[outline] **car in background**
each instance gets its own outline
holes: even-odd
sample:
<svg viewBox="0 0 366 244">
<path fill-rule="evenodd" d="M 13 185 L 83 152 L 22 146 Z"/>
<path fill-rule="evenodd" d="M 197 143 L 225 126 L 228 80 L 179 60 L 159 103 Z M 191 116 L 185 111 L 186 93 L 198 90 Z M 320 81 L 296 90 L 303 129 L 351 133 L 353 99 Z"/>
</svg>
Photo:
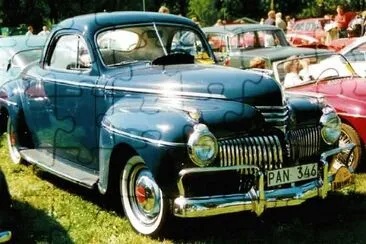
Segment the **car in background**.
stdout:
<svg viewBox="0 0 366 244">
<path fill-rule="evenodd" d="M 333 50 L 333 49 L 326 45 L 322 43 L 317 39 L 308 35 L 298 34 L 291 33 L 287 33 L 286 36 L 286 38 L 291 45 L 297 47 L 303 47 L 321 49 L 326 49 Z"/>
<path fill-rule="evenodd" d="M 330 23 L 331 20 L 324 18 L 307 18 L 309 19 L 296 20 L 292 28 L 287 32 L 290 34 L 299 34 L 309 36 L 314 38 L 318 40 L 319 42 L 324 43 L 326 35 L 326 31 L 324 29 L 325 25 L 329 23 Z"/>
<path fill-rule="evenodd" d="M 44 45 L 45 45 L 46 39 L 45 37 L 35 36 L 26 36 L 18 36 L 4 37 L 0 39 L 0 86 L 9 80 L 16 78 L 25 67 L 29 64 L 39 59 Z"/>
<path fill-rule="evenodd" d="M 150 12 L 130 12 L 124 11 L 84 15 L 66 19 L 52 30 L 39 62 L 28 66 L 19 77 L 1 86 L 1 123 L 0 132 L 6 133 L 11 161 L 19 164 L 24 160 L 60 177 L 103 194 L 114 194 L 122 207 L 129 222 L 136 231 L 145 235 L 157 235 L 172 215 L 181 218 L 196 218 L 251 210 L 260 216 L 266 209 L 298 205 L 311 198 L 327 196 L 328 192 L 339 186 L 337 179 L 341 168 L 347 171 L 348 178 L 352 178 L 352 174 L 342 167 L 335 167 L 331 157 L 353 145 L 338 146 L 338 141 L 341 131 L 339 118 L 333 109 L 318 100 L 294 96 L 285 97 L 281 86 L 270 77 L 250 71 L 216 65 L 213 53 L 202 30 L 190 19 L 175 15 Z"/>
<path fill-rule="evenodd" d="M 306 19 L 296 20 L 292 28 L 288 32 L 288 34 L 297 34 L 306 35 L 312 37 L 316 39 L 322 43 L 324 43 L 326 38 L 327 33 L 325 27 L 328 24 L 332 22 L 332 20 L 328 18 L 308 18 Z M 347 15 L 347 19 L 350 20 L 355 16 L 355 12 L 347 12 L 346 15 Z"/>
<path fill-rule="evenodd" d="M 341 54 L 322 55 L 299 57 L 289 60 L 278 61 L 274 64 L 273 71 L 275 79 L 281 83 L 285 88 L 287 92 L 301 93 L 306 95 L 315 96 L 322 99 L 335 108 L 342 121 L 342 133 L 340 139 L 340 144 L 351 143 L 357 145 L 349 158 L 344 163 L 354 171 L 360 167 L 362 156 L 365 152 L 366 132 L 365 128 L 366 120 L 366 79 L 358 76 L 352 68 L 349 62 Z M 298 74 L 298 76 L 294 76 L 293 72 L 289 72 L 291 65 L 296 65 L 303 64 L 302 69 Z M 289 86 L 284 83 L 287 75 L 294 77 L 294 79 L 298 77 L 303 78 L 298 80 Z"/>
<path fill-rule="evenodd" d="M 250 61 L 255 58 L 263 58 L 266 62 L 266 68 L 271 69 L 274 61 L 282 60 L 294 55 L 303 55 L 321 53 L 326 53 L 331 52 L 327 50 L 307 48 L 300 48 L 294 47 L 288 42 L 282 29 L 271 25 L 251 24 L 245 24 L 243 25 L 235 25 L 217 26 L 202 28 L 206 35 L 210 44 L 214 51 L 215 55 L 221 64 L 238 68 L 245 69 L 250 68 Z"/>
<path fill-rule="evenodd" d="M 339 52 L 341 54 L 345 56 L 351 64 L 352 66 L 355 70 L 357 74 L 363 77 L 366 77 L 366 36 L 362 36 L 364 37 L 355 38 L 348 40 L 348 44 L 342 48 Z"/>
</svg>

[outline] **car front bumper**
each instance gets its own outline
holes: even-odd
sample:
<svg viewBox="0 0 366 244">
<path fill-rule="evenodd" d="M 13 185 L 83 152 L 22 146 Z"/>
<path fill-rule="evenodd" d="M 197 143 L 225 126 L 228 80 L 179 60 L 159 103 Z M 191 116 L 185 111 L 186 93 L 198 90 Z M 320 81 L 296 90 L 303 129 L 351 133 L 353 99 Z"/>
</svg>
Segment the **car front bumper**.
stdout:
<svg viewBox="0 0 366 244">
<path fill-rule="evenodd" d="M 184 218 L 203 217 L 245 211 L 252 211 L 259 215 L 261 215 L 265 209 L 298 205 L 311 198 L 318 197 L 325 198 L 330 190 L 346 185 L 341 182 L 335 182 L 337 172 L 331 172 L 335 169 L 329 170 L 329 164 L 328 159 L 344 150 L 352 150 L 353 144 L 348 145 L 327 151 L 322 154 L 320 161 L 323 166 L 322 176 L 312 181 L 299 186 L 295 186 L 288 188 L 284 188 L 273 190 L 265 190 L 264 175 L 257 166 L 249 165 L 232 166 L 223 168 L 216 167 L 185 169 L 180 172 L 180 178 L 178 182 L 178 188 L 181 195 L 174 200 L 173 212 L 175 216 Z M 196 197 L 188 198 L 184 196 L 184 188 L 182 182 L 184 177 L 188 175 L 203 172 L 211 172 L 227 170 L 240 170 L 243 169 L 255 169 L 259 177 L 256 189 L 253 187 L 246 193 L 242 194 Z M 354 181 L 352 175 L 352 179 L 348 179 L 347 184 Z"/>
</svg>

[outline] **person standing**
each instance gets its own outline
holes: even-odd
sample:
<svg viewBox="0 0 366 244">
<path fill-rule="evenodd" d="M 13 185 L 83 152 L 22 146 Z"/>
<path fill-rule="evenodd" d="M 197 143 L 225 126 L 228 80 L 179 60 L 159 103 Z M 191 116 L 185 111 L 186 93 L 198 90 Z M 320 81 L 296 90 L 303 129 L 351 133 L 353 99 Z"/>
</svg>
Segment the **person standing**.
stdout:
<svg viewBox="0 0 366 244">
<path fill-rule="evenodd" d="M 286 32 L 287 28 L 286 22 L 282 19 L 282 14 L 281 12 L 277 12 L 275 16 L 276 16 L 275 21 L 275 25 L 280 28 L 285 32 Z"/>
<path fill-rule="evenodd" d="M 335 17 L 335 21 L 337 25 L 339 33 L 339 38 L 343 38 L 347 37 L 347 31 L 348 23 L 344 9 L 342 5 L 338 5 L 336 11 L 337 11 L 337 15 Z"/>
<path fill-rule="evenodd" d="M 43 26 L 42 29 L 42 31 L 37 34 L 40 36 L 46 36 L 50 34 L 50 32 L 47 27 L 48 26 Z"/>
<path fill-rule="evenodd" d="M 275 12 L 274 10 L 270 10 L 268 13 L 268 17 L 264 22 L 264 24 L 271 25 L 275 25 L 275 21 L 276 15 L 275 17 Z"/>
<path fill-rule="evenodd" d="M 27 31 L 25 35 L 28 36 L 29 36 L 33 35 L 33 31 L 34 31 L 32 26 L 30 24 L 27 28 Z"/>
</svg>

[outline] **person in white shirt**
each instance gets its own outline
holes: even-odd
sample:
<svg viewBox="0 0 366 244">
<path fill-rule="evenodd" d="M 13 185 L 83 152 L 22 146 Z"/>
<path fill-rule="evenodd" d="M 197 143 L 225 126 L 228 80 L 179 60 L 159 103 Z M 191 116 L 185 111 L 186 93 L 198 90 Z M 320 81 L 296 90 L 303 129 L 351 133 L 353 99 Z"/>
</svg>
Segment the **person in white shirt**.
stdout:
<svg viewBox="0 0 366 244">
<path fill-rule="evenodd" d="M 27 29 L 27 31 L 25 35 L 28 36 L 29 36 L 33 35 L 33 27 L 32 26 L 28 26 Z"/>
<path fill-rule="evenodd" d="M 47 36 L 50 32 L 47 27 L 48 26 L 43 26 L 42 29 L 42 31 L 37 34 L 40 36 Z"/>
<path fill-rule="evenodd" d="M 291 56 L 288 61 L 284 63 L 284 69 L 286 73 L 286 75 L 283 84 L 285 88 L 288 88 L 300 85 L 305 83 L 310 80 L 311 80 L 311 77 L 308 72 L 308 60 L 301 60 L 301 61 L 295 56 Z"/>
<path fill-rule="evenodd" d="M 282 18 L 282 14 L 283 13 L 279 12 L 277 13 L 276 14 L 275 25 L 280 28 L 284 31 L 286 32 L 287 27 L 286 23 Z"/>
</svg>

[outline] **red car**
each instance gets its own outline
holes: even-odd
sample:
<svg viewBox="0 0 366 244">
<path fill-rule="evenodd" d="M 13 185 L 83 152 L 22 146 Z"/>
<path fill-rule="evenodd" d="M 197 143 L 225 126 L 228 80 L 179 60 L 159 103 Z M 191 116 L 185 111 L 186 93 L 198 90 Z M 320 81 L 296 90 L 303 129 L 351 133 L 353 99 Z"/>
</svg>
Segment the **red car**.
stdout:
<svg viewBox="0 0 366 244">
<path fill-rule="evenodd" d="M 288 33 L 295 34 L 300 34 L 310 36 L 317 39 L 318 40 L 323 43 L 326 35 L 326 31 L 324 29 L 325 24 L 329 22 L 330 20 L 323 18 L 307 18 L 309 19 L 305 19 L 296 21 L 291 30 L 288 31 Z"/>
<path fill-rule="evenodd" d="M 340 138 L 340 144 L 351 142 L 357 145 L 351 154 L 345 153 L 342 155 L 351 155 L 346 159 L 341 157 L 349 167 L 355 170 L 361 161 L 361 157 L 364 152 L 364 147 L 366 140 L 366 132 L 365 128 L 366 120 L 366 79 L 357 75 L 347 60 L 341 54 L 318 54 L 318 55 L 302 57 L 284 60 L 274 63 L 273 68 L 275 78 L 283 85 L 287 92 L 296 93 L 300 93 L 307 96 L 313 96 L 316 101 L 322 100 L 331 105 L 336 109 L 342 121 L 342 134 Z"/>
</svg>

